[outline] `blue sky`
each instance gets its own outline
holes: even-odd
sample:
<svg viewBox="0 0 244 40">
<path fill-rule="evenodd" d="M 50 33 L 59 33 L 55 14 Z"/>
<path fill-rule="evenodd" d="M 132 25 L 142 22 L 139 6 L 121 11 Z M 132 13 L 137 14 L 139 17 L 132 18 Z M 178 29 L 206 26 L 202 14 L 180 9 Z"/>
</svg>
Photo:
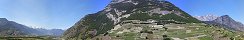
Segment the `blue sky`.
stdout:
<svg viewBox="0 0 244 40">
<path fill-rule="evenodd" d="M 101 10 L 110 2 L 109 0 L 105 1 L 103 0 L 99 1 L 95 0 L 0 0 L 0 18 L 6 18 L 11 21 L 15 21 L 15 22 L 26 25 L 32 27 L 42 28 L 53 29 L 66 29 L 70 27 L 76 23 L 78 21 L 84 16 L 88 14 L 95 13 L 100 10 Z"/>
<path fill-rule="evenodd" d="M 244 23 L 244 0 L 167 0 L 169 1 L 177 6 L 186 12 L 193 16 L 202 16 L 210 14 L 220 16 L 224 15 L 228 15 L 234 19 L 235 20 L 239 22 L 240 22 Z"/>
<path fill-rule="evenodd" d="M 6 18 L 9 20 L 32 27 L 44 28 L 51 29 L 66 29 L 72 26 L 84 16 L 88 14 L 95 13 L 98 11 L 102 10 L 111 0 L 0 0 L 0 18 Z M 204 15 L 211 14 L 219 16 L 224 15 L 229 15 L 236 20 L 241 22 L 244 23 L 244 4 L 244 0 L 167 0 L 171 2 L 193 16 L 200 16 Z"/>
</svg>

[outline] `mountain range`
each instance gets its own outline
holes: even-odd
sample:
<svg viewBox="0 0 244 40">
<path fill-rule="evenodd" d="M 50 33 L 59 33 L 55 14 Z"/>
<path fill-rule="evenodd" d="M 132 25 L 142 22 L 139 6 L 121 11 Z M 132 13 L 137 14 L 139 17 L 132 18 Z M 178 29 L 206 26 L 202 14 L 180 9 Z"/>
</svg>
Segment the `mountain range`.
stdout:
<svg viewBox="0 0 244 40">
<path fill-rule="evenodd" d="M 194 16 L 195 18 L 201 21 L 212 21 L 218 18 L 219 16 L 212 15 L 208 14 L 210 15 L 200 16 Z"/>
<path fill-rule="evenodd" d="M 196 18 L 202 21 L 203 21 L 208 24 L 220 26 L 225 28 L 228 29 L 236 31 L 244 31 L 244 25 L 241 23 L 236 21 L 229 16 L 228 15 L 224 15 L 219 17 L 215 16 L 211 15 L 213 16 L 208 16 L 194 17 Z M 209 20 L 204 20 L 207 19 Z"/>
<path fill-rule="evenodd" d="M 244 40 L 244 25 L 241 23 L 234 20 L 230 17 L 228 15 L 220 16 L 209 15 L 203 16 L 194 16 L 194 17 L 185 12 L 173 4 L 166 0 L 112 0 L 104 9 L 98 12 L 91 14 L 86 15 L 77 22 L 75 24 L 65 31 L 61 29 L 53 29 L 35 28 L 31 28 L 27 26 L 17 23 L 13 21 L 10 21 L 5 18 L 0 18 L 0 40 L 26 40 L 30 39 L 31 40 L 36 38 L 36 40 L 40 39 L 47 40 L 55 40 L 53 39 L 60 40 L 112 40 Z M 57 36 L 55 37 L 48 37 L 50 36 Z M 35 37 L 31 37 L 33 36 L 37 36 L 37 38 Z M 41 37 L 44 36 L 45 38 Z"/>
<path fill-rule="evenodd" d="M 41 36 L 46 35 L 57 36 L 61 36 L 64 31 L 65 30 L 57 29 L 50 29 L 52 30 L 43 29 L 37 28 L 39 29 L 35 28 L 31 28 L 21 24 L 17 23 L 13 21 L 10 21 L 5 18 L 0 18 L 0 36 Z"/>
</svg>

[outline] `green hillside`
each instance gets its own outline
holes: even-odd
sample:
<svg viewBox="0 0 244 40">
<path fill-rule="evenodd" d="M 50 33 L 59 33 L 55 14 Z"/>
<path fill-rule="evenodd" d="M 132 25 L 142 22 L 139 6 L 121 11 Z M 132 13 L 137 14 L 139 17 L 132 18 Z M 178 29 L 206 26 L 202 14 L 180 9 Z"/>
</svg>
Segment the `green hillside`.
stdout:
<svg viewBox="0 0 244 40">
<path fill-rule="evenodd" d="M 192 16 L 181 10 L 177 7 L 171 3 L 167 1 L 151 0 L 126 0 L 119 2 L 115 1 L 117 0 L 112 0 L 112 2 L 103 10 L 96 13 L 87 15 L 74 25 L 65 32 L 63 38 L 67 40 L 145 40 L 147 39 L 152 40 L 156 39 L 160 40 L 165 39 L 165 40 L 178 39 L 201 40 L 215 40 L 228 39 L 226 40 L 233 39 L 241 39 L 242 37 L 237 35 L 241 35 L 241 33 L 237 32 L 232 32 L 227 30 L 220 27 L 213 26 L 209 25 L 207 25 L 196 19 L 192 17 Z M 153 27 L 156 26 L 158 27 Z"/>
</svg>

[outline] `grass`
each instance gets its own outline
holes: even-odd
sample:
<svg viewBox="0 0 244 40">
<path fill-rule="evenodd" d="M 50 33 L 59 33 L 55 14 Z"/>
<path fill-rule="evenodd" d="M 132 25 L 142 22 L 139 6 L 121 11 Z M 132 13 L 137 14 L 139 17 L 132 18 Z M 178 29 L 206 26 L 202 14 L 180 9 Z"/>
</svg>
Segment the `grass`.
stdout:
<svg viewBox="0 0 244 40">
<path fill-rule="evenodd" d="M 207 27 L 205 27 L 209 25 L 205 25 L 200 23 L 193 24 L 189 23 L 185 24 L 166 24 L 170 26 L 163 26 L 166 27 L 171 27 L 175 28 L 173 27 L 177 28 L 177 26 L 181 27 L 185 27 L 182 29 L 170 29 L 170 28 L 167 30 L 150 30 L 155 28 L 147 26 L 144 25 L 146 24 L 140 25 L 136 25 L 139 26 L 144 29 L 141 30 L 141 31 L 146 30 L 154 31 L 153 34 L 146 34 L 149 39 L 153 37 L 156 37 L 164 35 L 168 35 L 169 38 L 173 37 L 174 38 L 178 38 L 183 39 L 193 37 L 194 39 L 205 40 L 213 40 L 213 35 L 226 35 L 226 38 L 232 37 L 236 38 L 234 39 L 241 39 L 238 37 L 234 37 L 235 36 L 243 34 L 241 33 L 238 34 L 224 29 L 214 26 Z M 115 33 L 119 31 L 123 31 L 124 30 L 114 30 L 115 32 L 108 34 L 112 37 L 116 39 L 117 38 L 124 40 L 145 40 L 145 38 L 140 38 L 140 37 L 142 33 L 138 32 L 140 33 L 130 32 L 125 32 L 122 34 L 117 34 Z M 130 26 L 125 26 L 125 27 L 129 27 L 133 28 L 134 26 L 132 25 Z M 190 33 L 186 33 L 186 30 L 191 30 L 190 32 L 188 31 Z M 115 37 L 116 35 L 120 35 L 120 37 Z M 164 29 L 162 28 L 157 28 L 160 29 Z M 216 31 L 216 30 L 220 30 L 221 31 Z M 207 36 L 202 36 L 202 35 L 206 35 Z M 158 38 L 162 38 L 164 37 L 160 37 Z M 214 33 L 216 34 L 211 34 Z M 198 37 L 201 36 L 203 37 Z M 125 25 L 127 25 L 126 23 Z M 122 29 L 124 27 L 121 28 Z M 144 35 L 143 37 L 145 37 Z M 155 36 L 156 35 L 158 36 Z"/>
<path fill-rule="evenodd" d="M 135 38 L 136 34 L 134 33 L 124 33 L 123 39 L 124 38 L 126 40 L 135 40 Z"/>
<path fill-rule="evenodd" d="M 198 39 L 203 40 L 212 40 L 214 39 L 208 36 L 204 36 L 206 37 L 201 37 Z"/>
</svg>

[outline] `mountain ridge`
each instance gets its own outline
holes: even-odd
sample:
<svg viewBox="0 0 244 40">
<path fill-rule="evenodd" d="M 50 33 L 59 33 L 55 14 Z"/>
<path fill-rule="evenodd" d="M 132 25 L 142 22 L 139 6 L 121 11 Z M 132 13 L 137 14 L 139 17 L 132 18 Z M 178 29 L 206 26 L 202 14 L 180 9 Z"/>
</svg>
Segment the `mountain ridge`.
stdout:
<svg viewBox="0 0 244 40">
<path fill-rule="evenodd" d="M 236 21 L 229 16 L 228 15 L 224 15 L 212 21 L 223 25 L 227 25 L 224 27 L 229 27 L 235 29 L 233 30 L 244 31 L 243 28 L 244 30 L 244 25 L 241 23 Z"/>
<path fill-rule="evenodd" d="M 244 25 L 242 23 L 238 22 L 233 19 L 228 15 L 224 15 L 219 17 L 218 17 L 214 19 L 212 19 L 214 16 L 205 16 L 206 19 L 211 19 L 211 20 L 204 21 L 206 23 L 211 25 L 215 25 L 223 27 L 230 30 L 237 31 L 244 31 L 244 30 L 242 30 L 244 27 Z M 203 21 L 204 20 L 203 19 L 196 17 L 198 19 Z"/>
<path fill-rule="evenodd" d="M 200 21 L 192 17 L 192 16 L 181 10 L 177 7 L 171 3 L 167 1 L 151 0 L 117 0 L 112 0 L 109 5 L 106 6 L 105 9 L 93 14 L 89 14 L 87 15 L 70 28 L 66 30 L 63 36 L 63 38 L 67 40 L 70 39 L 76 40 L 80 39 L 80 38 L 84 40 L 84 39 L 89 38 L 95 37 L 97 35 L 105 33 L 109 30 L 110 30 L 116 25 L 118 25 L 122 23 L 122 21 L 129 20 L 136 20 L 145 21 L 151 19 L 149 20 L 164 21 L 170 21 L 167 23 L 172 23 L 170 22 L 177 23 L 193 23 L 200 22 Z M 91 32 L 93 33 L 90 33 Z"/>
<path fill-rule="evenodd" d="M 212 21 L 218 18 L 219 16 L 208 14 L 209 15 L 199 16 L 194 16 L 195 18 L 201 21 Z"/>
<path fill-rule="evenodd" d="M 35 36 L 50 35 L 57 36 L 61 36 L 61 34 L 62 34 L 64 30 L 58 29 L 47 30 L 48 29 L 40 29 L 39 31 L 39 29 L 32 28 L 21 24 L 17 23 L 13 21 L 9 21 L 5 18 L 0 18 L 0 36 L 25 36 L 23 35 Z M 44 30 L 46 31 L 40 31 L 40 30 Z M 58 32 L 59 33 L 54 33 L 54 32 Z M 46 32 L 49 31 L 51 32 Z"/>
</svg>

